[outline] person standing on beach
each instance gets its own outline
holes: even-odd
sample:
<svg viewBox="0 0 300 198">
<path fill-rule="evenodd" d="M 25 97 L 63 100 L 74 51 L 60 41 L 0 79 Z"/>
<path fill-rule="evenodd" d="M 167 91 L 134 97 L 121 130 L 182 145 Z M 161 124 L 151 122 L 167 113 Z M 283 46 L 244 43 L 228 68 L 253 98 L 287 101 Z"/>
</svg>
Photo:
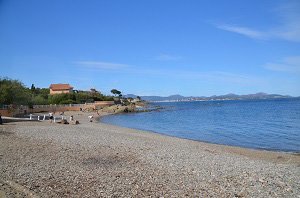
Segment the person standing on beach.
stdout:
<svg viewBox="0 0 300 198">
<path fill-rule="evenodd" d="M 61 116 L 61 120 L 64 120 L 64 112 L 63 110 L 60 114 Z"/>
<path fill-rule="evenodd" d="M 0 115 L 0 125 L 2 125 L 3 124 L 2 115 L 1 113 Z"/>
<path fill-rule="evenodd" d="M 89 122 L 92 122 L 93 116 L 94 115 L 90 115 L 89 117 L 88 115 Z"/>
<path fill-rule="evenodd" d="M 53 113 L 51 111 L 49 114 L 50 123 L 54 122 L 53 121 Z"/>
</svg>

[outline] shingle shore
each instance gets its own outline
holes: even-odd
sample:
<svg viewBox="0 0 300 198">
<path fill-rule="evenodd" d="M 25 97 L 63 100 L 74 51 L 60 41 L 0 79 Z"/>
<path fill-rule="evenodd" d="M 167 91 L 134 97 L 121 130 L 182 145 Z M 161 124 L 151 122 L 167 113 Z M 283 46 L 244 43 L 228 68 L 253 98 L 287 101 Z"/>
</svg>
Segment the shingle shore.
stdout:
<svg viewBox="0 0 300 198">
<path fill-rule="evenodd" d="M 13 197 L 185 197 L 300 197 L 300 156 L 277 152 L 257 151 L 211 144 L 170 137 L 148 132 L 124 128 L 96 122 L 88 123 L 85 115 L 78 115 L 81 125 L 69 125 L 51 124 L 47 121 L 31 123 L 25 122 L 7 124 L 0 127 L 0 196 Z"/>
</svg>

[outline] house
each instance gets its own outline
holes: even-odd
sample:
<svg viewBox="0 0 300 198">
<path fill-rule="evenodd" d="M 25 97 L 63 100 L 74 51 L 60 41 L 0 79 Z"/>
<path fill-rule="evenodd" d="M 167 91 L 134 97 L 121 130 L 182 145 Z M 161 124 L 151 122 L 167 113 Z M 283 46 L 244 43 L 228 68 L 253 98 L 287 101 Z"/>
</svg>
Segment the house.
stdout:
<svg viewBox="0 0 300 198">
<path fill-rule="evenodd" d="M 51 84 L 49 88 L 50 88 L 50 93 L 51 95 L 65 93 L 72 93 L 73 91 L 73 87 L 68 84 Z"/>
</svg>

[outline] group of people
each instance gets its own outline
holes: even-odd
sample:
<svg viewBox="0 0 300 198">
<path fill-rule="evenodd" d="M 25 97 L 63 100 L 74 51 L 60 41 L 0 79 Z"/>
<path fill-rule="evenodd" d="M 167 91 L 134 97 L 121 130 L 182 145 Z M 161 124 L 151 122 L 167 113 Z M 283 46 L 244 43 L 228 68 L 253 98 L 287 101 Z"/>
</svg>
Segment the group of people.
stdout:
<svg viewBox="0 0 300 198">
<path fill-rule="evenodd" d="M 79 121 L 74 119 L 74 117 L 72 114 L 69 119 L 69 122 L 73 124 L 79 124 Z M 64 112 L 62 112 L 60 113 L 61 119 L 61 123 L 68 124 L 69 124 L 65 118 L 64 117 Z M 54 113 L 52 112 L 49 113 L 49 118 L 51 124 L 54 120 Z M 93 115 L 89 115 L 88 118 L 89 122 L 93 122 L 94 115 L 93 117 Z"/>
<path fill-rule="evenodd" d="M 69 119 L 69 122 L 72 124 L 79 124 L 79 121 L 74 119 L 74 117 L 72 114 Z M 64 112 L 62 112 L 60 113 L 61 117 L 61 123 L 68 124 L 69 124 L 65 118 L 64 117 Z M 49 117 L 50 123 L 54 122 L 54 114 L 53 112 L 49 112 Z M 94 116 L 93 115 L 89 115 L 88 118 L 89 122 L 93 122 L 93 121 Z M 0 113 L 0 125 L 4 124 L 3 123 L 2 115 Z"/>
</svg>

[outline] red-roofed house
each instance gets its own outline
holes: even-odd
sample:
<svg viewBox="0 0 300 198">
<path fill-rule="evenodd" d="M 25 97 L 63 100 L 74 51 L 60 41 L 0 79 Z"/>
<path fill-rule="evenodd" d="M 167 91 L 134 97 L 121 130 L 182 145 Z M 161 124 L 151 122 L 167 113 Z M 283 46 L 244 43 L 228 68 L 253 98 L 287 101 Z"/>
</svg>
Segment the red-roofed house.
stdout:
<svg viewBox="0 0 300 198">
<path fill-rule="evenodd" d="M 50 93 L 51 95 L 65 93 L 72 93 L 73 91 L 73 87 L 68 84 L 51 84 L 49 88 L 50 88 Z"/>
</svg>

